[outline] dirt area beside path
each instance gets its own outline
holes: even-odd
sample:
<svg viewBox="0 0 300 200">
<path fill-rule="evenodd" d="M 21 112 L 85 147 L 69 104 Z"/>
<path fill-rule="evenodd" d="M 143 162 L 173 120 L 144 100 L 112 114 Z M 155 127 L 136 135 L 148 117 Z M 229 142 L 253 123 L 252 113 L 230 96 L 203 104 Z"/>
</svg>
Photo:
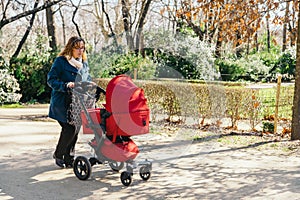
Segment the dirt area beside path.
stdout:
<svg viewBox="0 0 300 200">
<path fill-rule="evenodd" d="M 151 130 L 149 134 L 133 137 L 140 150 L 139 156 L 134 160 L 139 161 L 147 159 L 153 163 L 150 180 L 144 181 L 140 178 L 138 170 L 134 171 L 133 179 L 131 185 L 127 187 L 123 186 L 120 180 L 120 172 L 113 172 L 108 165 L 97 165 L 92 167 L 92 174 L 88 180 L 82 181 L 75 176 L 72 169 L 60 169 L 55 166 L 52 156 L 59 134 L 60 128 L 57 122 L 40 117 L 47 115 L 48 107 L 43 107 L 8 109 L 0 109 L 0 199 L 30 200 L 71 200 L 78 199 L 82 200 L 99 199 L 228 199 L 286 199 L 290 200 L 299 199 L 300 191 L 300 168 L 299 141 L 292 142 L 285 140 L 279 141 L 272 138 L 250 135 L 227 134 L 216 130 L 204 130 L 165 126 L 164 124 L 151 124 Z M 93 153 L 87 143 L 93 136 L 80 133 L 75 155 L 91 157 Z"/>
</svg>

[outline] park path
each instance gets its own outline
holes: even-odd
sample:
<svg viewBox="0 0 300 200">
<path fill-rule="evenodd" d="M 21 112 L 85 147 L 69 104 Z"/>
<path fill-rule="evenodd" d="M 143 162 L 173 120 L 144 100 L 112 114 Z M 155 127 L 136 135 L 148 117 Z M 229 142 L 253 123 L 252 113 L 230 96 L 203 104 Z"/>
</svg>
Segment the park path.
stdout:
<svg viewBox="0 0 300 200">
<path fill-rule="evenodd" d="M 107 199 L 228 199 L 286 199 L 291 200 L 300 198 L 300 157 L 296 154 L 287 155 L 286 153 L 277 151 L 260 151 L 252 146 L 232 147 L 230 148 L 220 144 L 213 136 L 196 142 L 182 137 L 184 129 L 177 130 L 173 137 L 156 133 L 161 130 L 153 126 L 150 134 L 134 137 L 134 141 L 138 144 L 141 152 L 136 159 L 138 161 L 146 158 L 153 161 L 152 177 L 146 182 L 142 181 L 137 172 L 133 175 L 133 183 L 128 187 L 124 187 L 120 181 L 120 174 L 112 172 L 108 166 L 102 165 L 94 166 L 91 177 L 86 181 L 78 180 L 71 169 L 59 169 L 54 165 L 52 154 L 58 137 L 59 127 L 55 121 L 26 120 L 23 116 L 47 115 L 47 106 L 40 107 L 13 109 L 0 109 L 0 199 L 31 200 L 44 199 L 42 200 Z M 91 156 L 87 142 L 92 136 L 80 134 L 76 155 Z M 194 131 L 192 134 L 202 134 Z"/>
</svg>

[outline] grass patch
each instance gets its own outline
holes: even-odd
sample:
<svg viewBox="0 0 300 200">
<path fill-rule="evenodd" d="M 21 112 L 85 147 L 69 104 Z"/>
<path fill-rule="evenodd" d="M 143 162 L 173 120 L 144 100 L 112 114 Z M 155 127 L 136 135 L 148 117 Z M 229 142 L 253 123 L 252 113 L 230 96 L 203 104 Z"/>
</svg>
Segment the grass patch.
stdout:
<svg viewBox="0 0 300 200">
<path fill-rule="evenodd" d="M 289 119 L 289 121 L 292 117 L 292 109 L 293 101 L 294 87 L 292 86 L 282 86 L 280 91 L 279 104 L 278 114 L 280 119 Z M 260 89 L 258 98 L 262 104 L 261 111 L 260 113 L 264 116 L 259 116 L 262 118 L 268 116 L 274 115 L 275 111 L 276 94 L 277 90 L 275 86 L 274 88 L 272 88 Z"/>
<path fill-rule="evenodd" d="M 213 133 L 207 132 L 202 132 L 198 134 L 193 136 L 192 139 L 195 142 L 201 142 L 214 141 L 218 141 L 220 136 L 221 135 Z"/>
<path fill-rule="evenodd" d="M 293 142 L 286 140 L 278 140 L 274 138 L 270 137 L 253 136 L 239 135 L 241 136 L 235 135 L 225 135 L 225 136 L 218 138 L 217 141 L 221 146 L 223 146 L 235 149 L 236 148 L 254 149 L 259 151 L 270 152 L 289 153 L 298 152 L 300 149 L 300 143 L 299 141 Z"/>
<path fill-rule="evenodd" d="M 222 145 L 235 147 L 246 146 L 257 143 L 262 141 L 261 137 L 255 136 L 239 136 L 233 135 L 235 136 L 227 136 L 219 138 L 217 141 L 222 144 Z"/>
<path fill-rule="evenodd" d="M 13 104 L 2 104 L 1 103 L 0 108 L 24 108 L 25 106 L 21 104 L 17 103 Z"/>
</svg>

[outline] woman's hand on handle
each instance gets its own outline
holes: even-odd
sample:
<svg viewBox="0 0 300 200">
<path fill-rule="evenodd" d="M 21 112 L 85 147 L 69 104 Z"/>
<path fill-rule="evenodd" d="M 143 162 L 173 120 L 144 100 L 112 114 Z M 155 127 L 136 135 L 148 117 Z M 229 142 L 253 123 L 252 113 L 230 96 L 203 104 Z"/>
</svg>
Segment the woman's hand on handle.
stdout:
<svg viewBox="0 0 300 200">
<path fill-rule="evenodd" d="M 67 88 L 74 88 L 75 85 L 74 82 L 68 82 L 67 84 Z"/>
</svg>

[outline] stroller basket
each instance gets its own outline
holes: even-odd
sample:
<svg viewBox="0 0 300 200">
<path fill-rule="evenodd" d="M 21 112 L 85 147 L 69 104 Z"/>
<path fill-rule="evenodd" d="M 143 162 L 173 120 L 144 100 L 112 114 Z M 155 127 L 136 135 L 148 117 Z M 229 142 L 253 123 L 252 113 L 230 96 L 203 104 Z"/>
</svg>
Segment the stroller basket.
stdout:
<svg viewBox="0 0 300 200">
<path fill-rule="evenodd" d="M 105 140 L 103 145 L 101 148 L 101 153 L 108 158 L 118 162 L 124 162 L 130 160 L 134 160 L 138 154 L 139 152 L 139 150 L 136 144 L 129 138 L 125 140 L 127 141 L 114 142 L 116 143 L 111 142 L 111 140 L 107 139 Z"/>
<path fill-rule="evenodd" d="M 96 127 L 100 125 L 101 121 L 101 113 L 100 115 L 101 110 L 100 108 L 97 108 L 93 109 L 87 109 L 88 112 L 91 118 L 93 125 L 96 125 L 93 127 Z M 94 132 L 85 115 L 84 111 L 81 111 L 81 116 L 82 124 L 83 134 L 94 134 Z"/>
</svg>

